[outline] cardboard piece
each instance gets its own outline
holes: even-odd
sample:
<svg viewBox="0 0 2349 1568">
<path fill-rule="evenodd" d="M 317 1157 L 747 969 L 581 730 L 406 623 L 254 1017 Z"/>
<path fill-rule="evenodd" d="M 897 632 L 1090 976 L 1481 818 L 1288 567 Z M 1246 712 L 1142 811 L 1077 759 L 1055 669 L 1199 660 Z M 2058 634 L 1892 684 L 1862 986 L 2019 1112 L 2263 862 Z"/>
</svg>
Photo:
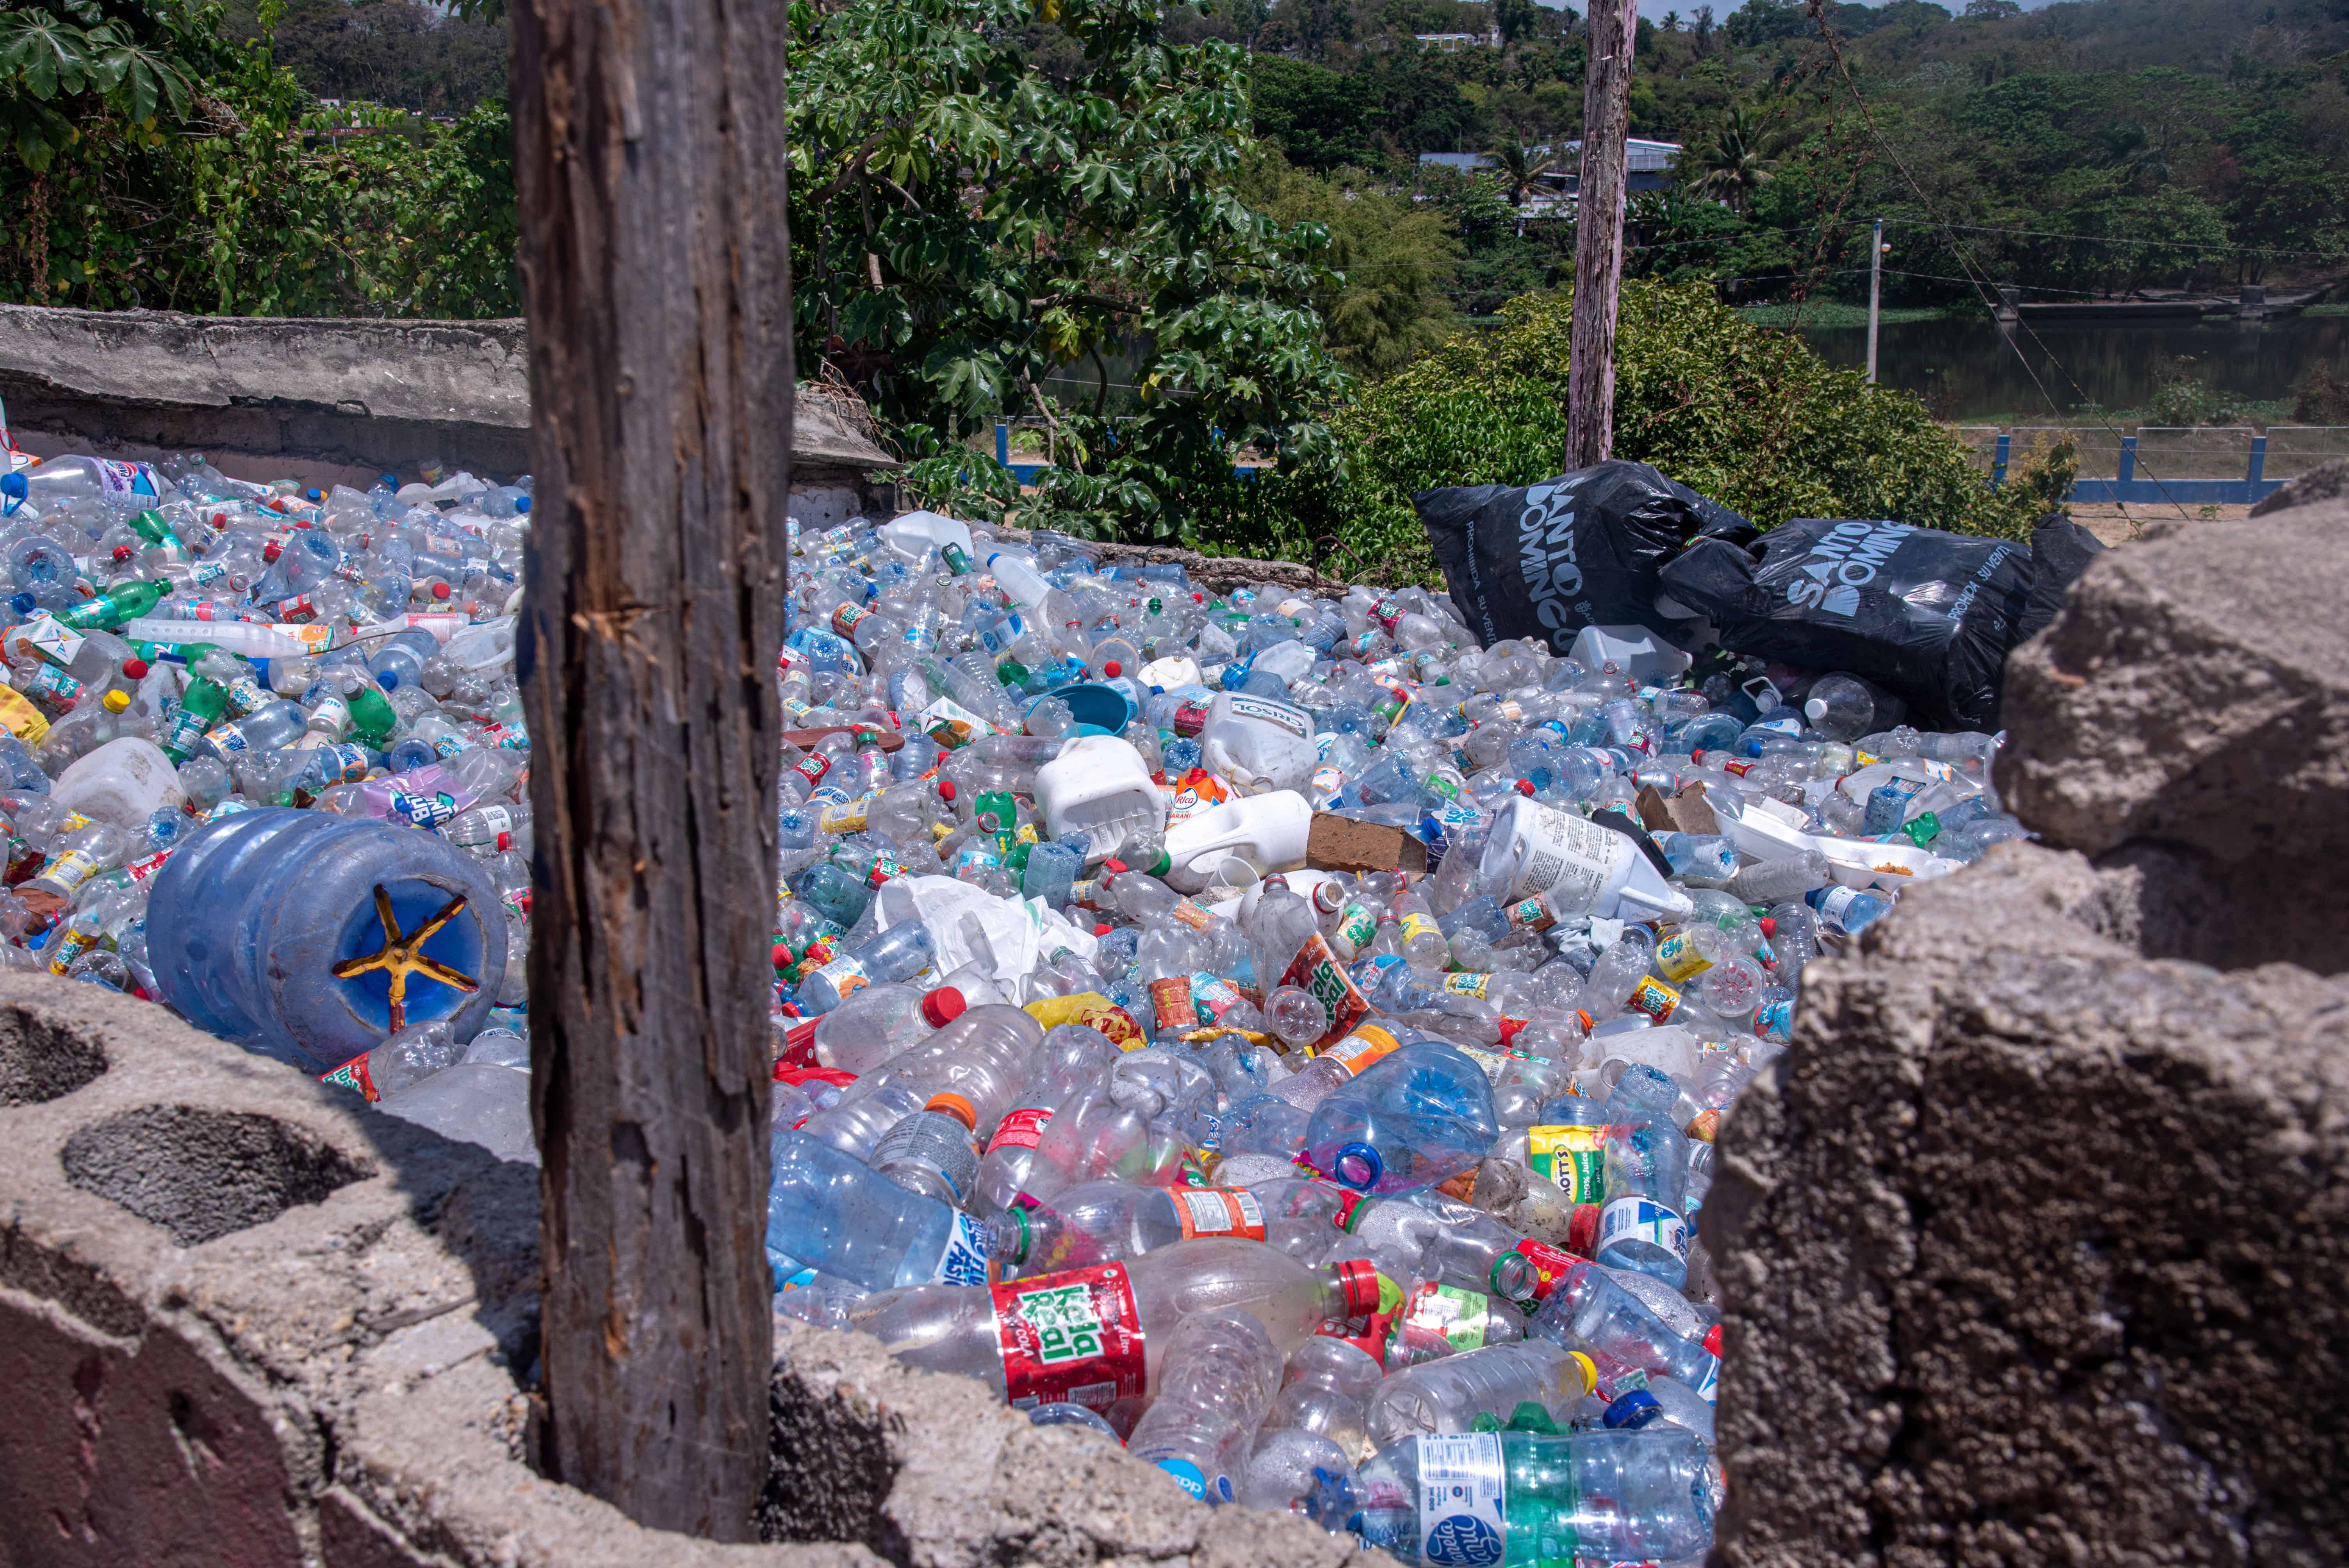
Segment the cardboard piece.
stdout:
<svg viewBox="0 0 2349 1568">
<path fill-rule="evenodd" d="M 1691 783 L 1667 798 L 1652 785 L 1641 787 L 1636 802 L 1642 823 L 1651 832 L 1670 830 L 1705 836 L 1718 835 L 1721 830 L 1716 814 L 1712 808 L 1701 784 Z"/>
<path fill-rule="evenodd" d="M 1328 813 L 1316 813 L 1310 821 L 1306 862 L 1309 869 L 1354 872 L 1376 870 L 1398 870 L 1415 879 L 1427 872 L 1427 846 L 1399 827 L 1357 820 Z"/>
</svg>

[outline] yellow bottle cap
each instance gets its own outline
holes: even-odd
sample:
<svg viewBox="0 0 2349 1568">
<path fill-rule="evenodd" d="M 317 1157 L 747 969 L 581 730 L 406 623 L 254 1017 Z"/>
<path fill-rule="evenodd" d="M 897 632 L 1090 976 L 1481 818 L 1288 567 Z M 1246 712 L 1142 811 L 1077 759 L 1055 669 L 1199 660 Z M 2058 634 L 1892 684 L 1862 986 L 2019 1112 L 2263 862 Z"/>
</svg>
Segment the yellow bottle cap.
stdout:
<svg viewBox="0 0 2349 1568">
<path fill-rule="evenodd" d="M 1568 1360 L 1577 1366 L 1583 1383 L 1582 1392 L 1586 1397 L 1595 1389 L 1597 1380 L 1595 1362 L 1588 1356 L 1579 1352 L 1568 1352 Z"/>
<path fill-rule="evenodd" d="M 107 692 L 101 699 L 101 706 L 109 713 L 119 714 L 127 709 L 130 702 L 130 695 L 119 689 Z"/>
</svg>

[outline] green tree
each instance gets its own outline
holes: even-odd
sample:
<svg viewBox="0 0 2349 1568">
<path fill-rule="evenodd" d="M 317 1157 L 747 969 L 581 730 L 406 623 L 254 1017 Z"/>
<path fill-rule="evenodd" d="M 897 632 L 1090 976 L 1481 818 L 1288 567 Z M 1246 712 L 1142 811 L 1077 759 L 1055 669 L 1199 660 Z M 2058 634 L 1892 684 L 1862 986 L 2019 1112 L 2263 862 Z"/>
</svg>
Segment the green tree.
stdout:
<svg viewBox="0 0 2349 1568">
<path fill-rule="evenodd" d="M 1781 164 L 1773 154 L 1774 140 L 1747 105 L 1731 104 L 1707 139 L 1686 151 L 1683 177 L 1698 192 L 1724 201 L 1734 213 L 1746 213 L 1759 190 L 1776 177 Z"/>
<path fill-rule="evenodd" d="M 1535 0 L 1494 0 L 1495 25 L 1501 33 L 1505 45 L 1512 46 L 1534 36 L 1538 24 L 1538 8 Z"/>
<path fill-rule="evenodd" d="M 1325 323 L 1327 345 L 1350 370 L 1375 377 L 1397 370 L 1440 346 L 1456 328 L 1458 319 L 1445 293 L 1456 277 L 1462 249 L 1443 210 L 1368 188 L 1357 170 L 1330 180 L 1289 167 L 1268 148 L 1247 160 L 1238 189 L 1249 204 L 1290 229 L 1313 224 L 1329 234 L 1329 246 L 1320 258 L 1332 272 L 1313 300 Z"/>
<path fill-rule="evenodd" d="M 1155 0 L 1061 0 L 1055 25 L 1083 49 L 1081 67 L 1064 81 L 1037 71 L 1008 42 L 1030 14 L 1018 0 L 855 0 L 832 15 L 795 10 L 790 109 L 795 303 L 804 374 L 829 363 L 869 392 L 879 412 L 933 458 L 912 477 L 917 486 L 951 488 L 970 475 L 1002 505 L 1019 501 L 990 460 L 955 445 L 999 413 L 1031 409 L 1063 421 L 1071 456 L 1027 508 L 1070 528 L 1162 539 L 1185 537 L 1245 450 L 1292 464 L 1329 447 L 1318 409 L 1344 388 L 1311 301 L 1329 281 L 1314 258 L 1328 239 L 1314 224 L 1283 230 L 1232 190 L 1248 127 L 1243 56 L 1226 41 L 1167 45 Z M 1062 414 L 1040 388 L 1052 372 L 1085 363 L 1094 366 L 1103 394 L 1091 413 Z M 1141 412 L 1105 425 L 1108 354 L 1132 364 Z"/>
<path fill-rule="evenodd" d="M 1500 185 L 1511 205 L 1521 208 L 1526 196 L 1539 185 L 1543 178 L 1557 169 L 1559 161 L 1548 149 L 1537 149 L 1511 137 L 1495 144 L 1485 154 L 1494 161 Z"/>
</svg>

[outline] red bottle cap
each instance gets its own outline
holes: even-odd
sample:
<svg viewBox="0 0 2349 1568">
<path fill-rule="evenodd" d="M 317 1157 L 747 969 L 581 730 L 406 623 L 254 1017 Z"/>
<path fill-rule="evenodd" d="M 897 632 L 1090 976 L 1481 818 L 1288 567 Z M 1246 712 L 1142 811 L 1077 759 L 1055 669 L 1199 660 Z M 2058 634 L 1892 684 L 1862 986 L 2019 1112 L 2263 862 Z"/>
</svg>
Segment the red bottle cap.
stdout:
<svg viewBox="0 0 2349 1568">
<path fill-rule="evenodd" d="M 1120 860 L 1112 858 L 1102 861 L 1102 871 L 1108 874 L 1120 874 L 1128 871 L 1129 867 Z"/>
<path fill-rule="evenodd" d="M 134 657 L 125 661 L 122 667 L 122 672 L 126 677 L 135 680 L 143 678 L 149 672 L 150 665 L 143 660 Z"/>
<path fill-rule="evenodd" d="M 113 560 L 118 562 L 128 562 L 132 558 L 134 552 L 126 544 L 119 544 L 113 548 L 111 554 Z"/>
<path fill-rule="evenodd" d="M 1531 798 L 1536 792 L 1535 788 L 1528 779 L 1521 778 L 1516 781 L 1515 787 L 1519 793 Z"/>
<path fill-rule="evenodd" d="M 1775 937 L 1777 927 L 1777 923 L 1773 917 L 1764 917 L 1759 923 L 1759 927 L 1763 934 L 1766 937 Z"/>
<path fill-rule="evenodd" d="M 1379 1272 L 1371 1262 L 1358 1259 L 1341 1262 L 1336 1265 L 1339 1280 L 1344 1289 L 1348 1316 L 1365 1315 L 1376 1310 L 1381 1298 Z"/>
<path fill-rule="evenodd" d="M 1113 678 L 1121 676 L 1123 673 L 1122 663 L 1117 660 L 1109 660 L 1104 662 L 1102 668 L 1104 676 Z"/>
<path fill-rule="evenodd" d="M 264 544 L 262 554 L 265 562 L 274 563 L 282 554 L 284 546 L 281 539 L 273 538 Z"/>
<path fill-rule="evenodd" d="M 781 969 L 790 966 L 794 961 L 790 948 L 786 944 L 777 943 L 771 947 L 771 957 L 772 966 Z"/>
<path fill-rule="evenodd" d="M 1097 937 L 1106 936 L 1112 933 L 1112 927 L 1109 923 L 1097 923 L 1093 930 L 1093 934 Z"/>
<path fill-rule="evenodd" d="M 1702 1341 L 1704 1348 L 1717 1358 L 1723 1355 L 1723 1324 L 1715 1323 L 1709 1327 Z"/>
<path fill-rule="evenodd" d="M 962 1015 L 967 1009 L 967 1001 L 958 987 L 944 986 L 928 992 L 923 998 L 921 1010 L 926 1020 L 935 1028 L 942 1027 Z"/>
<path fill-rule="evenodd" d="M 446 601 L 450 595 L 450 586 L 445 583 L 436 581 L 432 585 L 432 595 L 435 600 Z"/>
<path fill-rule="evenodd" d="M 943 800 L 951 802 L 957 799 L 957 787 L 953 779 L 940 779 L 937 783 L 938 794 Z"/>
</svg>

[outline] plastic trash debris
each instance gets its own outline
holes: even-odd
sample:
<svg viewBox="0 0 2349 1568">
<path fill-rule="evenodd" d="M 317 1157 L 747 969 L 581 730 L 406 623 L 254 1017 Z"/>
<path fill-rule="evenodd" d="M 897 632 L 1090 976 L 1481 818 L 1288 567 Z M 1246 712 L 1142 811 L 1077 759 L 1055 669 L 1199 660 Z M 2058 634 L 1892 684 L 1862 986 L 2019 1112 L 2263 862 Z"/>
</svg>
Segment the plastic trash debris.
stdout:
<svg viewBox="0 0 2349 1568">
<path fill-rule="evenodd" d="M 1872 667 L 1800 669 L 1664 642 L 1700 605 L 1658 606 L 1658 560 L 1577 561 L 1639 603 L 1532 622 L 1533 640 L 1474 635 L 1449 599 L 1417 589 L 1204 588 L 1177 566 L 1112 564 L 1079 542 L 916 514 L 792 532 L 774 916 L 774 1171 L 766 1231 L 781 1312 L 876 1332 L 909 1364 L 978 1377 L 1036 1416 L 1108 1431 L 1213 1503 L 1287 1509 L 1414 1556 L 1679 1561 L 1703 1554 L 1717 1484 L 1709 1455 L 1722 1351 L 1703 1219 L 1714 1138 L 1747 1084 L 1794 1048 L 1806 966 L 1897 913 L 1900 892 L 2021 833 L 1992 784 L 1993 736 L 1907 728 L 1898 703 L 1937 713 Z M 471 477 L 322 494 L 244 483 L 187 458 L 148 474 L 67 464 L 9 516 L 10 618 L 0 631 L 0 811 L 11 836 L 0 961 L 145 996 L 442 1135 L 528 1160 L 529 816 L 512 624 L 530 491 Z M 1632 506 L 1660 539 L 1743 527 L 1632 464 L 1578 481 L 1569 532 Z M 1408 1488 L 1433 1462 L 1477 1496 L 1472 1509 L 1425 1511 Z"/>
</svg>

